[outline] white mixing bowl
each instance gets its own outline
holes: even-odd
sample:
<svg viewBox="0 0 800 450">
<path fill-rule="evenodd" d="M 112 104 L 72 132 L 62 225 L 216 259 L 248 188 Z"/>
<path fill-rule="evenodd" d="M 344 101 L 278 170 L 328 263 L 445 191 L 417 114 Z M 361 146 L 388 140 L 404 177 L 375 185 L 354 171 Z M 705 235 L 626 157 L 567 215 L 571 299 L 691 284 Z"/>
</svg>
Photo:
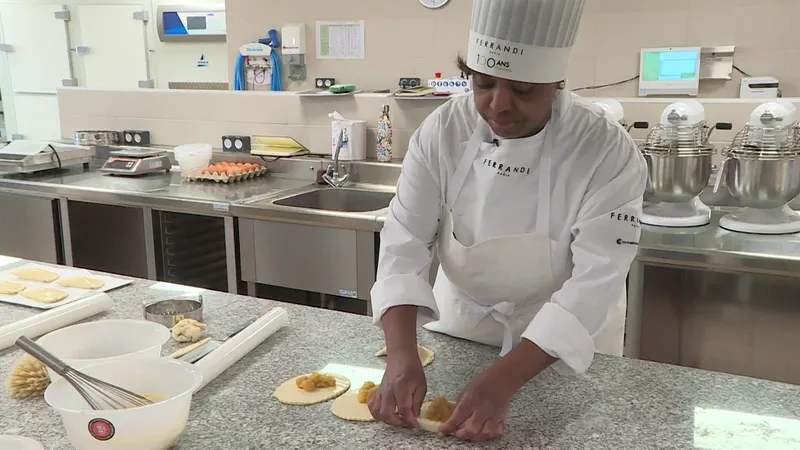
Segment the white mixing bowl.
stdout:
<svg viewBox="0 0 800 450">
<path fill-rule="evenodd" d="M 187 172 L 193 170 L 198 170 L 209 166 L 213 154 L 212 145 L 203 143 L 198 143 L 194 144 L 186 144 L 175 147 L 173 150 L 176 161 L 180 167 L 181 171 Z"/>
<path fill-rule="evenodd" d="M 149 406 L 120 410 L 92 410 L 88 404 L 66 380 L 61 379 L 51 384 L 45 391 L 45 401 L 60 414 L 70 442 L 78 450 L 112 449 L 117 450 L 157 450 L 169 448 L 178 438 L 186 427 L 193 393 L 202 384 L 202 375 L 192 364 L 166 359 L 132 359 L 99 363 L 85 367 L 82 371 L 91 376 L 143 395 L 150 395 L 167 399 Z"/>
<path fill-rule="evenodd" d="M 163 344 L 171 338 L 169 329 L 157 323 L 141 320 L 101 320 L 66 327 L 47 334 L 38 339 L 37 343 L 72 367 L 80 370 L 90 364 L 135 358 L 160 358 Z M 61 378 L 48 368 L 49 377 L 54 381 Z"/>
<path fill-rule="evenodd" d="M 19 436 L 4 435 L 0 435 L 0 449 L 7 450 L 45 450 L 43 446 L 36 441 L 31 439 Z"/>
</svg>

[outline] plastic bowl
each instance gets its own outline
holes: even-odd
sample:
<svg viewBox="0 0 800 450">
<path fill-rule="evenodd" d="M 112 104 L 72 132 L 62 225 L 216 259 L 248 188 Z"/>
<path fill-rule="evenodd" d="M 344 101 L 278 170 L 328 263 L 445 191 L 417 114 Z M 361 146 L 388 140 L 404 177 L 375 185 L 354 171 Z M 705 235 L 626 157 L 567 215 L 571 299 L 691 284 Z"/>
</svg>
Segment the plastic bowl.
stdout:
<svg viewBox="0 0 800 450">
<path fill-rule="evenodd" d="M 19 436 L 4 435 L 0 435 L 0 449 L 17 450 L 45 450 L 43 446 L 36 441 L 31 439 Z"/>
<path fill-rule="evenodd" d="M 182 171 L 198 170 L 209 166 L 212 156 L 212 146 L 209 144 L 197 143 L 199 144 L 186 144 L 174 148 L 174 152 L 175 158 Z"/>
<path fill-rule="evenodd" d="M 74 368 L 79 370 L 91 364 L 136 358 L 160 358 L 162 346 L 171 338 L 169 329 L 159 324 L 142 320 L 102 320 L 65 327 L 47 334 L 38 339 L 37 343 Z M 48 368 L 49 377 L 54 381 L 61 378 Z"/>
<path fill-rule="evenodd" d="M 45 390 L 44 400 L 60 414 L 68 439 L 77 450 L 111 449 L 122 450 L 157 450 L 169 448 L 178 438 L 186 427 L 193 393 L 202 384 L 202 377 L 199 370 L 188 363 L 167 359 L 130 359 L 126 360 L 105 362 L 88 366 L 81 370 L 86 374 L 140 394 L 168 397 L 167 399 L 149 406 L 119 410 L 93 410 L 74 388 L 64 378 L 54 382 Z"/>
</svg>

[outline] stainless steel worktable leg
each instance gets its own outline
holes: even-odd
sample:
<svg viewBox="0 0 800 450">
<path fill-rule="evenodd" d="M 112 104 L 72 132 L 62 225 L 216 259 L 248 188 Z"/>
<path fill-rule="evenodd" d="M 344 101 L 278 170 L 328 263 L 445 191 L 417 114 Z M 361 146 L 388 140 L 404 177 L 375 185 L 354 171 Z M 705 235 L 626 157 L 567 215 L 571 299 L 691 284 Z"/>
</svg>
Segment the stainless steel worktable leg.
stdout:
<svg viewBox="0 0 800 450">
<path fill-rule="evenodd" d="M 224 217 L 225 248 L 226 254 L 227 280 L 228 288 L 228 292 L 234 294 L 238 293 L 237 265 L 235 233 L 234 217 Z"/>
<path fill-rule="evenodd" d="M 68 199 L 63 197 L 59 199 L 59 209 L 60 217 L 62 248 L 64 256 L 64 264 L 67 266 L 73 266 L 74 264 L 71 239 Z"/>
<path fill-rule="evenodd" d="M 644 263 L 634 260 L 629 273 L 627 292 L 627 315 L 625 329 L 624 357 L 639 358 L 641 345 L 642 310 L 643 298 Z"/>
<path fill-rule="evenodd" d="M 157 280 L 157 273 L 156 264 L 154 227 L 152 216 L 152 209 L 147 207 L 142 209 L 143 229 L 144 233 L 147 276 L 149 280 Z"/>
</svg>

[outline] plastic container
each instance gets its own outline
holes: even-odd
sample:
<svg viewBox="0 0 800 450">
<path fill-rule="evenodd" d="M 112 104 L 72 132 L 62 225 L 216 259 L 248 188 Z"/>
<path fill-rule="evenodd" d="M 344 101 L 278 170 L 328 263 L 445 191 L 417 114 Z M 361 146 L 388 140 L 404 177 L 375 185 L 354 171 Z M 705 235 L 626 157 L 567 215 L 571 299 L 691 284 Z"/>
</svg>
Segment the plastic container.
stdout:
<svg viewBox="0 0 800 450">
<path fill-rule="evenodd" d="M 198 143 L 194 144 L 187 144 L 175 147 L 173 151 L 177 162 L 180 167 L 181 171 L 186 171 L 200 169 L 207 167 L 210 163 L 212 158 L 212 148 L 211 144 Z"/>
<path fill-rule="evenodd" d="M 92 410 L 76 390 L 64 379 L 57 380 L 48 387 L 44 396 L 46 402 L 59 413 L 70 443 L 78 450 L 112 449 L 117 450 L 153 450 L 168 449 L 178 438 L 186 427 L 193 394 L 203 381 L 200 371 L 190 364 L 167 359 L 130 359 L 119 361 L 110 361 L 88 366 L 82 369 L 86 374 L 140 394 L 156 396 L 167 399 L 148 406 L 121 410 Z"/>
<path fill-rule="evenodd" d="M 156 323 L 142 320 L 102 320 L 65 327 L 47 334 L 38 339 L 37 343 L 74 368 L 79 369 L 95 363 L 121 361 L 134 358 L 160 358 L 162 346 L 170 339 L 170 332 L 168 328 Z M 54 381 L 61 378 L 48 368 L 49 377 Z"/>
</svg>

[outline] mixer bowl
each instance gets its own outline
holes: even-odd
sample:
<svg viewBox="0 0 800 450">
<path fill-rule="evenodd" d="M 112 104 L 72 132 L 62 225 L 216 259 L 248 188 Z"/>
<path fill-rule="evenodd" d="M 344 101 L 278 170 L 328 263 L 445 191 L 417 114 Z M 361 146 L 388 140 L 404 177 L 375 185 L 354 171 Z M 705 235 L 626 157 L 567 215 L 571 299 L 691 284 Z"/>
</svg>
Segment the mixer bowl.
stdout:
<svg viewBox="0 0 800 450">
<path fill-rule="evenodd" d="M 646 197 L 650 200 L 659 202 L 678 203 L 688 202 L 699 195 L 707 186 L 711 173 L 711 154 L 684 154 L 644 151 L 643 153 L 647 163 L 648 171 L 648 181 L 646 191 Z"/>
<path fill-rule="evenodd" d="M 725 162 L 725 179 L 729 190 L 740 206 L 763 209 L 777 208 L 786 205 L 800 193 L 800 159 L 792 157 L 767 159 L 749 158 L 738 158 L 734 156 Z"/>
</svg>

